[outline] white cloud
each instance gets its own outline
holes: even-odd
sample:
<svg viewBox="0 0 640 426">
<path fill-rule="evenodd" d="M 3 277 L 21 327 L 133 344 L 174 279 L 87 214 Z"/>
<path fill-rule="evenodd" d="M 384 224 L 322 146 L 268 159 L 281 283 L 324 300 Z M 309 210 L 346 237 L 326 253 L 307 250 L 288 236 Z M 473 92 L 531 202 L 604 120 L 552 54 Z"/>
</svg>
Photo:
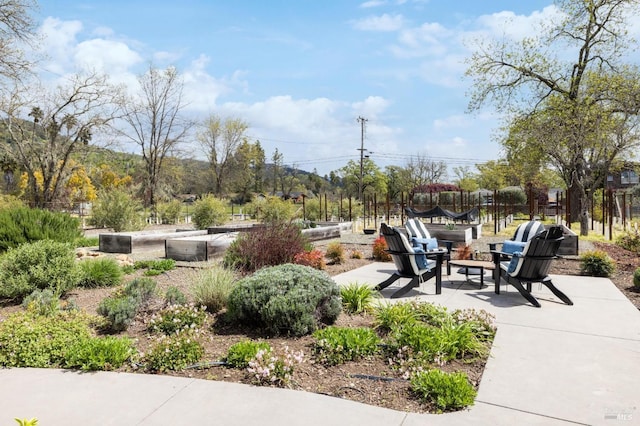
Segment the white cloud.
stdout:
<svg viewBox="0 0 640 426">
<path fill-rule="evenodd" d="M 363 3 L 361 3 L 359 7 L 362 8 L 372 8 L 382 6 L 386 4 L 388 2 L 381 0 L 370 0 L 372 1 L 367 1 Z"/>
<path fill-rule="evenodd" d="M 398 37 L 398 43 L 391 46 L 391 51 L 396 57 L 405 58 L 409 58 L 442 55 L 448 50 L 446 43 L 451 41 L 452 31 L 448 30 L 439 23 L 423 23 L 420 27 L 402 30 Z"/>
<path fill-rule="evenodd" d="M 55 18 L 47 17 L 39 28 L 38 32 L 42 39 L 41 51 L 47 54 L 48 58 L 44 64 L 46 70 L 58 75 L 63 75 L 72 64 L 72 59 L 77 43 L 77 37 L 83 28 L 81 21 L 62 21 Z"/>
<path fill-rule="evenodd" d="M 142 62 L 142 59 L 138 53 L 130 49 L 125 43 L 103 39 L 95 38 L 79 43 L 75 49 L 74 58 L 74 63 L 82 68 L 89 69 L 93 69 L 110 74 L 112 76 L 118 76 L 128 73 L 131 68 Z"/>
<path fill-rule="evenodd" d="M 221 96 L 230 93 L 237 87 L 244 91 L 247 89 L 247 83 L 244 79 L 244 72 L 236 72 L 229 78 L 218 79 L 207 72 L 207 67 L 210 61 L 209 57 L 205 55 L 201 55 L 191 62 L 188 67 L 183 73 L 184 83 L 184 92 L 185 98 L 189 104 L 188 109 L 199 114 L 205 114 L 211 111 L 215 108 L 217 99 Z"/>
<path fill-rule="evenodd" d="M 389 107 L 390 103 L 389 101 L 379 96 L 368 96 L 364 101 L 354 102 L 352 105 L 352 109 L 354 113 L 360 116 L 376 118 L 380 115 Z"/>
<path fill-rule="evenodd" d="M 476 21 L 480 31 L 488 33 L 492 37 L 507 37 L 517 40 L 537 35 L 539 33 L 541 25 L 550 23 L 558 20 L 562 15 L 558 8 L 552 5 L 546 7 L 540 11 L 535 11 L 529 15 L 518 15 L 510 11 L 505 11 L 487 15 L 480 16 Z"/>
<path fill-rule="evenodd" d="M 379 16 L 372 16 L 351 22 L 355 28 L 364 31 L 368 31 L 389 32 L 396 31 L 402 28 L 405 21 L 403 16 L 399 14 L 392 15 L 384 14 Z"/>
</svg>

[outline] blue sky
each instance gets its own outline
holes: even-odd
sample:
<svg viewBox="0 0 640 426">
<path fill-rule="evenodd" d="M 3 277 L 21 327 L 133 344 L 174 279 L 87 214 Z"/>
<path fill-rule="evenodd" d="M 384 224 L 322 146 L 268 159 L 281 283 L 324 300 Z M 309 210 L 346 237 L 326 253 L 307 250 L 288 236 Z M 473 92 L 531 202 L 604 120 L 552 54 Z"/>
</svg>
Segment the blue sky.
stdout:
<svg viewBox="0 0 640 426">
<path fill-rule="evenodd" d="M 497 36 L 522 37 L 535 31 L 535 23 L 555 14 L 551 0 L 506 1 L 389 0 L 358 1 L 342 0 L 307 1 L 261 0 L 212 1 L 200 0 L 166 1 L 114 0 L 87 1 L 41 0 L 38 18 L 48 58 L 39 66 L 43 78 L 53 80 L 88 67 L 104 70 L 116 82 L 129 84 L 152 63 L 160 68 L 175 64 L 185 78 L 185 93 L 189 101 L 189 114 L 199 120 L 210 114 L 245 119 L 250 127 L 247 135 L 260 141 L 269 159 L 277 147 L 287 164 L 325 174 L 344 166 L 350 160 L 359 161 L 360 135 L 359 115 L 367 119 L 365 146 L 378 166 L 405 165 L 413 154 L 444 161 L 451 167 L 497 159 L 500 145 L 491 138 L 500 122 L 491 109 L 467 115 L 469 81 L 463 80 L 464 60 L 470 53 L 464 39 Z M 193 156 L 202 156 L 194 149 Z"/>
</svg>

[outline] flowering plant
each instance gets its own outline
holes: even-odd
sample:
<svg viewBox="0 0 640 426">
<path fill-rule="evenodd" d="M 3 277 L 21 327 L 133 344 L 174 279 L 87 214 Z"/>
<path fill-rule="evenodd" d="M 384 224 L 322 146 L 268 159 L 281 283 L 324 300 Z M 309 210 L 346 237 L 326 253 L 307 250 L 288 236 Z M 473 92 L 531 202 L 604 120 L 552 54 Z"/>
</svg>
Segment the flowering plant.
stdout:
<svg viewBox="0 0 640 426">
<path fill-rule="evenodd" d="M 291 352 L 288 347 L 285 347 L 284 356 L 277 356 L 268 350 L 260 349 L 257 353 L 254 359 L 250 361 L 247 370 L 253 376 L 257 385 L 273 385 L 281 387 L 287 386 L 291 381 L 295 366 L 305 361 L 303 351 Z"/>
</svg>

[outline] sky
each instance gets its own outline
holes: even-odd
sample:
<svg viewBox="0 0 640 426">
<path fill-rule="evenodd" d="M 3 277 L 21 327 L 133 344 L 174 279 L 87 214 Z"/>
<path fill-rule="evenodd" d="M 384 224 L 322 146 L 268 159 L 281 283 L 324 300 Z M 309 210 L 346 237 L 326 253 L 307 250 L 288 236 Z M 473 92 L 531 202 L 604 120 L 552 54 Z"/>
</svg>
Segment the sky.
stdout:
<svg viewBox="0 0 640 426">
<path fill-rule="evenodd" d="M 259 140 L 269 161 L 277 147 L 285 164 L 324 175 L 345 166 L 349 160 L 359 162 L 362 142 L 366 153 L 381 168 L 391 165 L 405 166 L 412 157 L 419 156 L 447 163 L 450 173 L 455 166 L 470 166 L 498 158 L 501 147 L 494 137 L 501 121 L 491 108 L 467 114 L 471 81 L 464 78 L 465 60 L 471 54 L 468 41 L 485 37 L 521 37 L 533 33 L 536 23 L 554 14 L 553 0 L 451 0 L 312 0 L 237 0 L 233 1 L 191 0 L 172 1 L 112 0 L 40 0 L 37 18 L 46 58 L 37 68 L 42 78 L 52 80 L 89 68 L 106 72 L 114 82 L 130 84 L 151 65 L 161 68 L 175 65 L 183 77 L 188 108 L 184 111 L 199 121 L 212 114 L 225 118 L 241 118 L 249 124 L 247 135 L 251 141 Z M 366 118 L 364 142 L 358 117 Z M 196 148 L 190 151 L 194 158 L 206 158 Z M 123 150 L 135 152 L 134 146 Z"/>
</svg>

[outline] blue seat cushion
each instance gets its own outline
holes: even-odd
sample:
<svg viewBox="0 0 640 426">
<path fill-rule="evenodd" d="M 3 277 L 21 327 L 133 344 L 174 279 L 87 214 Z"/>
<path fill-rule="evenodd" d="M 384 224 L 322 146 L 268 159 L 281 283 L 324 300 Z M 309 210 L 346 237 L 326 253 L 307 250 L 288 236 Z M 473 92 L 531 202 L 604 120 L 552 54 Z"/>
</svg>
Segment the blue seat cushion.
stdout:
<svg viewBox="0 0 640 426">
<path fill-rule="evenodd" d="M 512 252 L 513 256 L 510 261 L 507 269 L 507 273 L 511 273 L 514 272 L 522 255 L 522 252 L 516 251 Z"/>
<path fill-rule="evenodd" d="M 414 247 L 414 252 L 416 253 L 415 258 L 416 264 L 420 270 L 430 270 L 430 266 L 429 265 L 423 249 L 419 247 Z"/>
<path fill-rule="evenodd" d="M 423 248 L 427 250 L 434 250 L 438 248 L 438 242 L 436 238 L 420 238 L 414 237 L 411 239 L 413 247 L 418 247 Z"/>
<path fill-rule="evenodd" d="M 515 252 L 522 252 L 527 243 L 525 242 L 506 240 L 503 244 L 502 248 L 502 252 L 510 254 L 512 254 Z"/>
</svg>

